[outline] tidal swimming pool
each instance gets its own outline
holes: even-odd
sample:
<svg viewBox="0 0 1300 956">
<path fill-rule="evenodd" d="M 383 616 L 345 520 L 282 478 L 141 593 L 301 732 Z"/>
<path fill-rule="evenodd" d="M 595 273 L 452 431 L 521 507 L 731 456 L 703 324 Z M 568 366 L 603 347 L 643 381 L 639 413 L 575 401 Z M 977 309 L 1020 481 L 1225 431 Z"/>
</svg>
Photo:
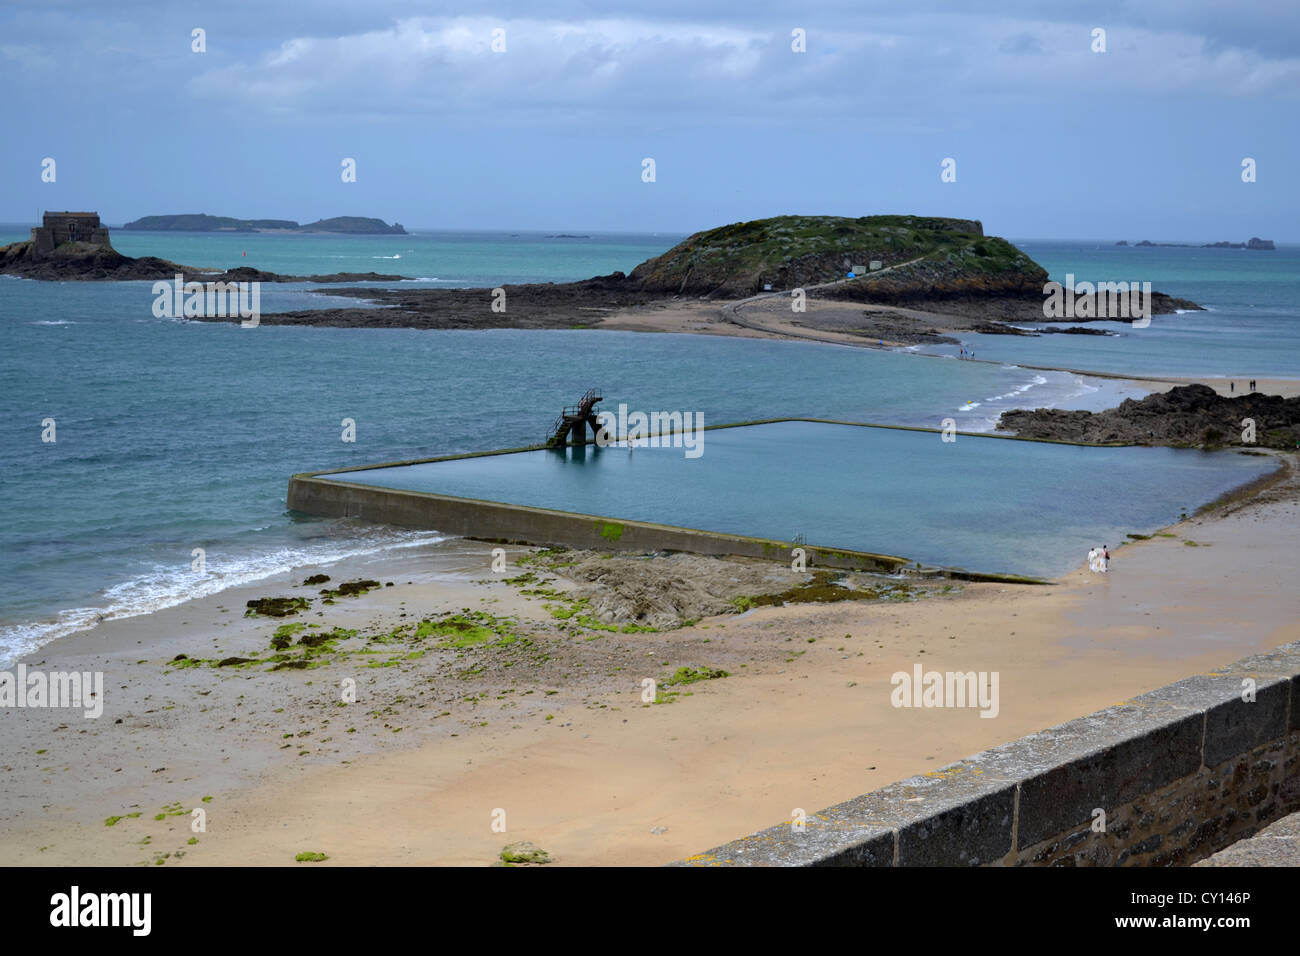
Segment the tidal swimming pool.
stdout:
<svg viewBox="0 0 1300 956">
<path fill-rule="evenodd" d="M 581 447 L 508 453 L 317 475 L 348 482 L 787 541 L 801 534 L 809 545 L 900 555 L 914 561 L 975 571 L 1054 576 L 1081 565 L 1090 546 L 1119 546 L 1129 532 L 1148 534 L 1222 494 L 1277 467 L 1270 457 L 1170 448 L 1095 448 L 962 435 L 947 443 L 937 433 L 798 420 L 710 429 L 703 433 L 702 455 L 687 459 L 682 448 Z M 1111 566 L 1122 571 L 1122 553 Z"/>
</svg>

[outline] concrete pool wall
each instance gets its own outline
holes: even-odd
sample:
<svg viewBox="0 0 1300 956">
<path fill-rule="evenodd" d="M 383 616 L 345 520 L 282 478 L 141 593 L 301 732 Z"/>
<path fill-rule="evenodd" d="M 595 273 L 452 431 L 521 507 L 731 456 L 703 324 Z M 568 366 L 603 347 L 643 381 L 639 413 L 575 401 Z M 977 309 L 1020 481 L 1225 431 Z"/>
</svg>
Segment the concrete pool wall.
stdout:
<svg viewBox="0 0 1300 956">
<path fill-rule="evenodd" d="M 808 566 L 889 573 L 917 565 L 903 556 L 719 532 L 649 522 L 372 485 L 364 481 L 365 471 L 547 450 L 544 444 L 525 447 L 393 462 L 297 474 L 290 477 L 287 499 L 289 509 L 323 517 L 346 517 L 488 541 L 535 546 L 639 552 L 679 551 L 712 556 L 736 556 L 790 562 L 794 547 L 803 548 Z M 807 422 L 939 434 L 941 429 L 884 425 L 810 418 L 781 418 L 706 426 L 705 431 L 787 422 Z M 946 568 L 932 569 L 957 579 L 1045 583 L 1041 578 Z M 956 432 L 965 437 L 1017 440 L 1012 436 Z M 1048 444 L 1077 444 L 1066 442 L 1043 441 Z"/>
<path fill-rule="evenodd" d="M 792 561 L 792 548 L 803 546 L 809 566 L 891 572 L 909 563 L 904 557 L 796 544 L 774 540 L 496 502 L 378 487 L 303 474 L 291 478 L 288 499 L 289 508 L 315 515 L 356 518 L 403 527 L 443 531 L 454 535 L 496 542 L 551 547 L 643 552 L 680 551 L 713 556 L 739 556 L 785 561 Z"/>
</svg>

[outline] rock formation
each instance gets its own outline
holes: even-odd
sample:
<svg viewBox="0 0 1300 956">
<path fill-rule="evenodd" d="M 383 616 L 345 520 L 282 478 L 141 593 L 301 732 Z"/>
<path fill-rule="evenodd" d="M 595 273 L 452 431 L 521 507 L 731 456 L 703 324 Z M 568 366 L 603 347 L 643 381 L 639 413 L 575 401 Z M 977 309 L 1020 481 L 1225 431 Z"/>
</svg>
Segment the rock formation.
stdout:
<svg viewBox="0 0 1300 956">
<path fill-rule="evenodd" d="M 1115 408 L 1100 412 L 1055 409 L 1013 410 L 1002 414 L 997 428 L 1023 437 L 1093 443 L 1213 447 L 1226 445 L 1293 449 L 1300 446 L 1300 397 L 1286 398 L 1255 393 L 1225 398 L 1205 385 L 1193 384 L 1146 396 L 1142 400 L 1128 399 Z M 1254 442 L 1244 440 L 1247 419 L 1254 422 Z"/>
</svg>

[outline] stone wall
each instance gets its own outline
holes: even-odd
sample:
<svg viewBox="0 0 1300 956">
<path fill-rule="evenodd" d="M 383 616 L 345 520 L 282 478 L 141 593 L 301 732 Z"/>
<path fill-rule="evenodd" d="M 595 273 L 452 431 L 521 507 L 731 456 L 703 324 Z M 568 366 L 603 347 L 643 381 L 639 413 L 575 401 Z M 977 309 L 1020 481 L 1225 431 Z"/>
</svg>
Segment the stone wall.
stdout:
<svg viewBox="0 0 1300 956">
<path fill-rule="evenodd" d="M 101 224 L 97 212 L 46 212 L 43 216 L 43 225 L 32 229 L 31 234 L 35 252 L 40 255 L 49 255 L 60 244 L 71 241 L 110 246 L 108 229 Z"/>
<path fill-rule="evenodd" d="M 937 771 L 902 781 L 808 816 L 802 830 L 787 822 L 684 860 L 678 865 L 993 866 L 1159 866 L 1192 864 L 1300 808 L 1300 646 L 1298 642 L 1156 690 L 1135 699 L 984 752 Z"/>
</svg>

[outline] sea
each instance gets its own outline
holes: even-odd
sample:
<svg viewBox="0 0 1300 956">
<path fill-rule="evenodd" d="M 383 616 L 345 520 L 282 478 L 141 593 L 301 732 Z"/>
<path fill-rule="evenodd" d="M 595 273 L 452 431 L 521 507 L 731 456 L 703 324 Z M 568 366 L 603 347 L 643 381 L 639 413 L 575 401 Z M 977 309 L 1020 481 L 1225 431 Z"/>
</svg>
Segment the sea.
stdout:
<svg viewBox="0 0 1300 956">
<path fill-rule="evenodd" d="M 1027 366 L 1093 370 L 1117 374 L 1300 377 L 1300 246 L 1280 246 L 1275 252 L 1121 247 L 1097 243 L 1022 240 L 1018 244 L 1058 279 L 1151 281 L 1155 289 L 1202 303 L 1208 311 L 1154 318 L 1146 330 L 1112 324 L 1117 336 L 970 336 L 965 342 L 982 362 L 957 361 L 955 346 L 894 351 L 711 336 L 568 330 L 433 331 L 239 326 L 154 317 L 150 282 L 48 282 L 0 278 L 0 665 L 103 619 L 129 618 L 298 567 L 437 544 L 443 535 L 292 514 L 284 506 L 288 477 L 297 472 L 535 444 L 544 438 L 557 415 L 590 387 L 637 410 L 695 410 L 710 424 L 796 416 L 853 421 L 990 431 L 1002 410 L 1019 407 L 1104 408 L 1134 392 L 1117 382 Z M 242 265 L 288 274 L 374 271 L 411 277 L 393 287 L 493 287 L 507 283 L 562 282 L 624 270 L 673 246 L 683 235 L 436 232 L 373 237 L 113 231 L 115 248 L 217 270 Z M 309 283 L 262 286 L 261 311 L 335 307 L 345 300 L 317 294 Z M 903 468 L 890 480 L 875 473 L 863 499 L 882 509 L 911 479 Z M 947 490 L 943 508 L 960 516 L 980 513 L 979 486 Z M 1146 517 L 1172 522 L 1191 502 L 1170 497 Z M 1205 494 L 1241 468 L 1225 464 L 1200 490 Z M 0 226 L 0 244 L 27 238 L 27 227 Z"/>
</svg>

